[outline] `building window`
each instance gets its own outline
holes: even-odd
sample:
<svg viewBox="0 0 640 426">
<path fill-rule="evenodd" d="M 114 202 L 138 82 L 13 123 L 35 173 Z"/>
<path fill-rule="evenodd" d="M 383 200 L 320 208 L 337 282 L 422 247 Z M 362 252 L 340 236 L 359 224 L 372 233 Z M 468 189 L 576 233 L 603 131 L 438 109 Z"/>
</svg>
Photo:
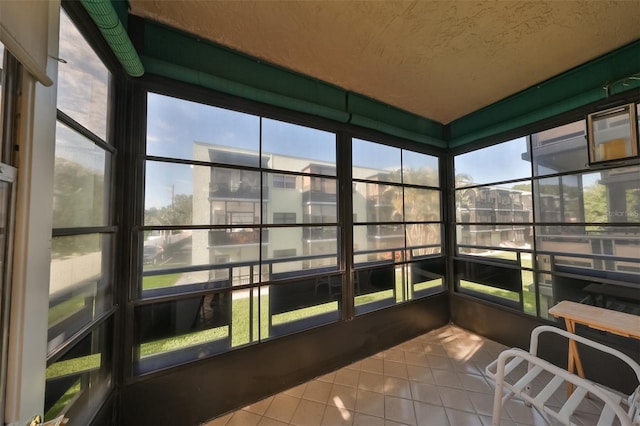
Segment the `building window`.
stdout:
<svg viewBox="0 0 640 426">
<path fill-rule="evenodd" d="M 105 316 L 113 306 L 113 247 L 116 230 L 110 211 L 113 158 L 115 151 L 110 139 L 109 98 L 110 72 L 66 13 L 62 10 L 60 18 L 60 57 L 66 61 L 60 63 L 58 75 L 58 119 L 56 129 L 53 207 L 53 233 L 50 272 L 48 350 L 45 407 L 45 421 L 60 414 L 75 412 L 74 417 L 82 419 L 82 410 L 101 401 L 112 386 L 112 345 L 113 313 Z"/>
<path fill-rule="evenodd" d="M 296 222 L 296 213 L 292 213 L 274 212 L 273 215 L 273 223 L 276 224 L 295 224 Z"/>
<path fill-rule="evenodd" d="M 273 175 L 273 188 L 277 188 L 294 189 L 296 188 L 296 177 L 287 175 Z"/>
</svg>

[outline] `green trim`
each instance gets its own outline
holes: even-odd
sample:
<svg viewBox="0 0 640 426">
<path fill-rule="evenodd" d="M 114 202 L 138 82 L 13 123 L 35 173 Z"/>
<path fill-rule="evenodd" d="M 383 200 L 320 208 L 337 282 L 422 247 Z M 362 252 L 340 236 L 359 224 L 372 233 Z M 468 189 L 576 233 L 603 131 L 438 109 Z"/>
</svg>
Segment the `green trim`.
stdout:
<svg viewBox="0 0 640 426">
<path fill-rule="evenodd" d="M 448 126 L 451 137 L 449 141 L 449 148 L 462 146 L 468 143 L 522 127 L 543 119 L 558 115 L 606 98 L 606 93 L 603 86 L 609 82 L 613 82 L 640 72 L 640 40 L 639 40 L 532 87 L 452 122 Z M 611 95 L 617 94 L 639 85 L 626 86 L 621 84 L 611 88 Z"/>
<path fill-rule="evenodd" d="M 144 69 L 136 51 L 110 0 L 81 0 L 82 4 L 103 35 L 106 41 L 127 74 L 134 77 L 138 77 L 144 75 Z"/>
</svg>

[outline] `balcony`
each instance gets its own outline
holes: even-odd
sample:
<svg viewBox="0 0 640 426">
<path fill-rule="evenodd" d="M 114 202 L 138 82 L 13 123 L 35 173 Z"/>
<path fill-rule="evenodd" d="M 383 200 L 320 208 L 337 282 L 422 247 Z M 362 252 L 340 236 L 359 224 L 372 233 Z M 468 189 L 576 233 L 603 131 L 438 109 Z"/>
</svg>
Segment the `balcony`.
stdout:
<svg viewBox="0 0 640 426">
<path fill-rule="evenodd" d="M 244 200 L 263 200 L 268 201 L 269 197 L 269 188 L 265 186 L 261 192 L 259 186 L 243 186 L 241 185 L 236 188 L 231 187 L 228 182 L 226 183 L 219 183 L 211 182 L 209 186 L 209 199 L 221 199 Z"/>
<path fill-rule="evenodd" d="M 239 245 L 260 244 L 260 230 L 251 228 L 234 228 L 230 229 L 213 230 L 209 231 L 209 246 L 222 246 Z M 268 230 L 264 229 L 262 232 L 262 243 L 268 243 Z"/>
<path fill-rule="evenodd" d="M 330 193 L 322 191 L 310 190 L 311 191 L 306 191 L 302 193 L 302 200 L 303 204 L 324 203 L 330 203 L 335 204 L 337 201 L 337 195 L 334 193 Z"/>
</svg>

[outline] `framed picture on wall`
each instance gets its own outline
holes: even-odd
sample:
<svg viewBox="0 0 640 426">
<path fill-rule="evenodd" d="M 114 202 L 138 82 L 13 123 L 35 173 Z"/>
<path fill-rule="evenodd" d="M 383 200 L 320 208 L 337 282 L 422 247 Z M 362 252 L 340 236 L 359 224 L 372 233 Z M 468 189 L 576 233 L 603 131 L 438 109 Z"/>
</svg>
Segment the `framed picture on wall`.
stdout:
<svg viewBox="0 0 640 426">
<path fill-rule="evenodd" d="M 598 112 L 592 113 L 587 116 L 587 129 L 589 152 L 589 164 L 592 164 L 638 157 L 638 128 L 636 108 L 635 103 L 630 103 Z"/>
</svg>

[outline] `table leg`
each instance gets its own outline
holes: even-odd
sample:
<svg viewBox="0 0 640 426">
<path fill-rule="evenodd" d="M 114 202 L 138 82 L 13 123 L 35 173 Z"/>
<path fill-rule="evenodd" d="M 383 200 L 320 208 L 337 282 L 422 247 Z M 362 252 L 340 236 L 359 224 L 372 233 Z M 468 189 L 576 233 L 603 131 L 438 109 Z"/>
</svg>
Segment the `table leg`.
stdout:
<svg viewBox="0 0 640 426">
<path fill-rule="evenodd" d="M 578 350 L 577 342 L 571 339 L 569 340 L 568 357 L 568 367 L 567 369 L 569 373 L 573 373 L 575 368 L 577 372 L 580 377 L 584 378 L 584 372 Z M 575 335 L 575 322 L 571 320 L 565 318 L 565 322 L 567 331 Z M 570 396 L 573 391 L 574 385 L 568 382 L 567 397 Z"/>
</svg>

